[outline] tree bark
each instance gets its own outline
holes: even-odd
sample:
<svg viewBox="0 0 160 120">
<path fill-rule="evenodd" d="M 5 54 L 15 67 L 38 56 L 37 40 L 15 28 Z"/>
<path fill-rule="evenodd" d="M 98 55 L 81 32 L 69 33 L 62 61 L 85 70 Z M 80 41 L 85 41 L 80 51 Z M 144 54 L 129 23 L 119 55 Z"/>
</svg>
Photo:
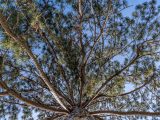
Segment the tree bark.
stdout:
<svg viewBox="0 0 160 120">
<path fill-rule="evenodd" d="M 64 120 L 96 120 L 94 119 L 96 118 L 87 116 L 85 117 L 79 117 L 71 116 L 73 117 L 68 117 Z"/>
<path fill-rule="evenodd" d="M 95 118 L 94 117 L 90 115 L 88 111 L 82 108 L 75 107 L 71 113 L 67 116 L 65 120 L 95 120 Z"/>
</svg>

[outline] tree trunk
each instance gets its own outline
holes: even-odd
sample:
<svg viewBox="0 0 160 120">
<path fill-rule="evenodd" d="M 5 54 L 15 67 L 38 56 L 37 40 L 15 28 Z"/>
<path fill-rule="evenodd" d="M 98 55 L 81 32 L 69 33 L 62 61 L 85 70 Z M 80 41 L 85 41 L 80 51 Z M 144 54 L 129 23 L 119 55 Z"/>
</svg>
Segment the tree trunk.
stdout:
<svg viewBox="0 0 160 120">
<path fill-rule="evenodd" d="M 95 118 L 89 114 L 87 110 L 79 108 L 76 107 L 68 116 L 65 120 L 95 120 Z"/>
<path fill-rule="evenodd" d="M 85 116 L 81 117 L 77 117 L 71 116 L 73 117 L 69 117 L 64 120 L 95 120 L 95 118 L 90 116 L 86 116 L 85 118 Z"/>
</svg>

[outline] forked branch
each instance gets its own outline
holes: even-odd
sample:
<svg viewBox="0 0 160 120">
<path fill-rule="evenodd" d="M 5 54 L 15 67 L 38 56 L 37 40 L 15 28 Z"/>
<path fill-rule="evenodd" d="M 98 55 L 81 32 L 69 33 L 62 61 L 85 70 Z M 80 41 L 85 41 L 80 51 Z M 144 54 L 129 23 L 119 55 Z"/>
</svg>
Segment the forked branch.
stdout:
<svg viewBox="0 0 160 120">
<path fill-rule="evenodd" d="M 0 24 L 8 36 L 9 36 L 16 42 L 21 46 L 23 47 L 25 51 L 30 57 L 33 61 L 37 69 L 40 74 L 40 75 L 44 81 L 46 85 L 47 85 L 51 92 L 53 96 L 56 100 L 61 106 L 62 107 L 66 110 L 67 110 L 67 108 L 62 101 L 61 99 L 60 101 L 58 94 L 56 92 L 56 88 L 54 87 L 53 86 L 50 82 L 48 78 L 42 69 L 36 58 L 32 52 L 29 47 L 24 41 L 25 41 L 21 36 L 17 36 L 13 33 L 8 25 L 7 20 L 3 15 L 1 10 L 0 12 Z"/>
</svg>

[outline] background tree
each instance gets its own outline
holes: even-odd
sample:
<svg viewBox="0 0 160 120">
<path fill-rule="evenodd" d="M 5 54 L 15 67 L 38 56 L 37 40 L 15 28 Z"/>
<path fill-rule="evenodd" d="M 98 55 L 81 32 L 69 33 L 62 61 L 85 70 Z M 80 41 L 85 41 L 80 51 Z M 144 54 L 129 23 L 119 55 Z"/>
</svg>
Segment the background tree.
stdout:
<svg viewBox="0 0 160 120">
<path fill-rule="evenodd" d="M 160 53 L 160 24 L 158 7 L 155 0 L 151 0 L 142 4 L 137 6 L 131 17 L 125 17 L 122 12 L 129 7 L 125 0 L 53 0 L 0 0 L 0 37 L 1 41 L 0 52 L 1 52 L 0 63 L 0 117 L 4 119 L 14 120 L 19 119 L 18 116 L 22 111 L 22 119 L 26 120 L 30 120 L 34 119 L 32 115 L 36 111 L 38 115 L 38 119 L 46 119 L 50 120 L 57 119 L 65 120 L 82 119 L 87 119 L 96 120 L 107 119 L 122 120 L 126 119 L 135 120 L 145 118 L 146 120 L 148 115 L 155 119 L 160 117 L 160 69 L 158 65 Z M 126 85 L 130 84 L 132 90 L 126 93 Z"/>
</svg>

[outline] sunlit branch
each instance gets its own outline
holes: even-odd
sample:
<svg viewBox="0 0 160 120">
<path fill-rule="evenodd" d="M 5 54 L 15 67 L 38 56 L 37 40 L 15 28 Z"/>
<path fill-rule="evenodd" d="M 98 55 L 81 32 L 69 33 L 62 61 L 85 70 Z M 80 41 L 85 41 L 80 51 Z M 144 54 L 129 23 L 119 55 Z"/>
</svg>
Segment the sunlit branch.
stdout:
<svg viewBox="0 0 160 120">
<path fill-rule="evenodd" d="M 67 104 L 71 104 L 70 105 L 74 103 L 73 96 L 73 90 L 71 89 L 70 82 L 67 78 L 65 74 L 65 72 L 63 66 L 58 62 L 58 58 L 56 54 L 56 52 L 50 43 L 48 39 L 45 34 L 44 32 L 42 36 L 42 37 L 47 44 L 49 48 L 49 50 L 53 53 L 51 54 L 55 56 L 52 56 L 55 58 L 54 63 L 55 61 L 58 66 L 59 66 L 61 75 L 66 83 L 67 87 L 66 85 L 68 92 L 68 93 L 70 96 L 70 101 L 68 97 L 67 99 L 67 96 L 63 98 L 69 103 Z"/>
</svg>

